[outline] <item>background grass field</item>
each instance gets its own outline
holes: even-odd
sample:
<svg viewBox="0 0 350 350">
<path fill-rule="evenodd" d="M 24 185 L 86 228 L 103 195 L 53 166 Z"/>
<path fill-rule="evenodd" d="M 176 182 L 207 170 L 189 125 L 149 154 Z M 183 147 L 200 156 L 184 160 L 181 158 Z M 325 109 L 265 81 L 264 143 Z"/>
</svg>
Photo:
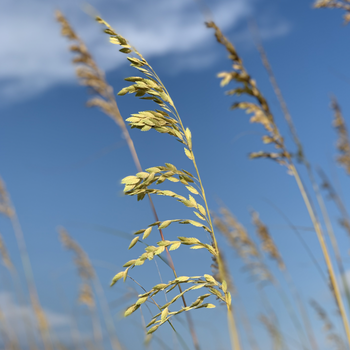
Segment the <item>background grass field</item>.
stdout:
<svg viewBox="0 0 350 350">
<path fill-rule="evenodd" d="M 343 284 L 347 279 L 349 232 L 338 221 L 347 215 L 322 187 L 323 180 L 318 170 L 323 170 L 347 210 L 349 206 L 348 185 L 349 150 L 343 129 L 333 127 L 335 111 L 331 108 L 331 96 L 336 96 L 347 126 L 349 106 L 348 45 L 349 27 L 341 25 L 349 2 L 322 2 L 328 6 L 343 4 L 345 9 L 313 9 L 312 2 L 301 4 L 275 1 L 229 2 L 223 1 L 202 3 L 183 1 L 164 4 L 154 0 L 133 5 L 123 2 L 96 1 L 93 5 L 117 32 L 129 40 L 151 65 L 169 92 L 183 122 L 192 131 L 193 149 L 213 219 L 216 223 L 216 237 L 233 284 L 232 305 L 241 349 L 345 349 L 349 347 L 342 320 L 329 285 L 328 273 L 316 234 L 296 182 L 284 167 L 268 159 L 249 159 L 249 153 L 263 150 L 270 153 L 274 147 L 261 141 L 266 132 L 260 124 L 250 124 L 248 115 L 242 110 L 229 110 L 234 102 L 255 100 L 250 96 L 225 96 L 225 91 L 240 86 L 240 81 L 221 87 L 216 73 L 233 70 L 225 48 L 217 43 L 212 29 L 205 28 L 204 21 L 214 20 L 235 47 L 247 71 L 256 82 L 260 94 L 265 97 L 280 133 L 301 177 L 321 224 L 347 315 L 350 308 Z M 165 252 L 158 258 L 130 271 L 128 279 L 109 288 L 109 284 L 125 263 L 143 253 L 145 247 L 139 243 L 129 252 L 128 247 L 135 231 L 145 228 L 155 220 L 146 198 L 142 201 L 123 195 L 122 178 L 138 173 L 119 125 L 96 108 L 84 108 L 86 101 L 95 96 L 92 90 L 79 86 L 70 61 L 69 42 L 59 35 L 60 25 L 55 22 L 53 9 L 59 7 L 83 41 L 116 93 L 129 84 L 124 78 L 137 75 L 117 46 L 109 43 L 103 27 L 84 13 L 78 5 L 32 2 L 31 6 L 20 0 L 17 5 L 9 2 L 2 4 L 4 17 L 0 29 L 6 36 L 0 57 L 4 63 L 0 70 L 2 177 L 5 185 L 1 188 L 1 249 L 6 246 L 8 254 L 2 249 L 0 308 L 2 347 L 8 349 L 50 348 L 177 349 L 224 349 L 232 347 L 225 306 L 212 296 L 204 301 L 215 304 L 216 308 L 190 311 L 199 345 L 194 345 L 185 314 L 172 318 L 176 333 L 165 323 L 149 338 L 145 327 L 158 308 L 148 301 L 131 316 L 123 318 L 124 311 L 137 300 L 137 296 L 157 284 L 174 280 Z M 194 173 L 194 169 L 182 146 L 168 135 L 131 129 L 127 126 L 143 169 L 170 163 Z M 341 253 L 337 261 L 327 234 L 328 222 L 319 206 L 306 167 L 296 158 L 297 149 L 255 44 L 258 36 L 261 40 L 299 137 L 325 205 Z M 220 281 L 208 251 L 182 247 L 171 252 L 178 276 L 201 276 L 212 273 Z M 159 220 L 176 219 L 200 220 L 187 208 L 172 198 L 153 196 Z M 135 113 L 155 108 L 153 103 L 128 95 L 115 97 L 123 120 Z M 176 240 L 178 236 L 195 237 L 210 245 L 211 236 L 200 228 L 173 224 L 164 229 L 165 240 Z M 276 245 L 263 244 L 252 217 L 254 210 Z M 189 195 L 179 184 L 167 181 L 158 187 Z M 155 244 L 161 239 L 155 227 L 146 243 Z M 307 327 L 298 303 L 299 296 L 312 326 Z M 187 297 L 190 305 L 200 294 L 193 290 Z M 265 282 L 266 270 L 274 276 L 275 283 Z M 233 216 L 226 215 L 226 229 L 223 222 L 223 208 L 227 208 Z M 167 302 L 160 292 L 157 296 L 160 306 Z M 341 130 L 343 152 L 337 148 Z M 259 249 L 262 261 L 254 256 L 254 249 Z M 85 13 L 96 14 L 91 8 L 84 6 Z M 182 307 L 179 301 L 174 306 L 173 312 Z M 337 157 L 345 155 L 341 163 Z"/>
</svg>

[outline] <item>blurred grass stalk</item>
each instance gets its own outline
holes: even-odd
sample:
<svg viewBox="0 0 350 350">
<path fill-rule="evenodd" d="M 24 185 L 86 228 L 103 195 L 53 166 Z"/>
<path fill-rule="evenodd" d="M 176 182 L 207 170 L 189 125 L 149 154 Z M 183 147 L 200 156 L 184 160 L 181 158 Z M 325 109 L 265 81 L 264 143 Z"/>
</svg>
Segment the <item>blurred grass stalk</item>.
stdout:
<svg viewBox="0 0 350 350">
<path fill-rule="evenodd" d="M 0 254 L 2 258 L 3 262 L 5 266 L 9 271 L 13 281 L 16 297 L 19 304 L 21 308 L 26 308 L 26 299 L 23 291 L 21 285 L 20 278 L 16 269 L 11 259 L 6 247 L 3 239 L 0 234 Z M 26 340 L 30 350 L 35 350 L 36 347 L 32 323 L 27 313 L 23 309 L 22 315 L 22 319 L 26 336 Z M 10 327 L 6 326 L 6 316 L 2 315 L 2 319 L 4 323 L 4 333 L 10 332 L 8 336 L 10 341 L 13 341 L 14 348 L 19 349 L 20 347 L 18 336 L 16 334 L 16 330 L 10 331 Z M 5 286 L 6 284 L 2 284 Z"/>
<path fill-rule="evenodd" d="M 304 349 L 308 348 L 306 344 L 307 342 L 302 326 L 286 294 L 280 284 L 278 279 L 275 278 L 264 262 L 263 257 L 259 250 L 245 228 L 237 220 L 223 204 L 221 204 L 220 211 L 224 218 L 222 219 L 215 215 L 214 220 L 215 225 L 242 259 L 247 269 L 251 272 L 253 277 L 257 277 L 259 283 L 271 283 L 276 290 L 297 332 L 299 338 L 300 344 Z M 281 256 L 270 235 L 265 225 L 260 221 L 256 212 L 252 212 L 253 223 L 256 227 L 256 230 L 262 241 L 262 247 L 277 263 L 279 268 L 286 278 L 287 270 Z M 262 295 L 264 305 L 269 314 L 269 318 L 274 320 L 276 329 L 279 328 L 277 317 L 266 295 Z M 259 292 L 263 292 L 263 288 L 258 288 Z M 310 345 L 313 347 L 311 340 L 309 337 Z M 317 348 L 317 343 L 314 347 Z M 280 330 L 277 331 L 282 334 Z"/>
<path fill-rule="evenodd" d="M 4 183 L 0 177 L 0 212 L 9 218 L 11 222 L 18 246 L 26 280 L 29 292 L 32 308 L 34 312 L 39 330 L 45 349 L 46 350 L 53 350 L 50 336 L 50 332 L 49 325 L 44 312 L 40 304 L 35 283 L 31 265 L 22 229 L 14 207 L 12 204 Z M 32 342 L 31 340 L 29 346 L 33 346 Z"/>
<path fill-rule="evenodd" d="M 350 289 L 346 277 L 345 270 L 338 245 L 325 203 L 318 185 L 314 177 L 310 163 L 306 157 L 304 150 L 295 128 L 293 121 L 274 74 L 261 41 L 256 23 L 252 22 L 251 27 L 257 49 L 260 54 L 262 62 L 267 72 L 275 94 L 280 104 L 283 114 L 291 132 L 294 142 L 297 147 L 297 160 L 301 162 L 306 168 L 309 179 L 311 183 L 326 226 L 326 231 L 330 239 L 335 256 L 343 287 L 348 305 L 348 311 L 350 311 Z M 338 158 L 338 162 L 350 171 L 350 149 L 345 124 L 341 114 L 340 109 L 334 97 L 331 104 L 335 112 L 335 125 L 338 127 L 340 136 L 339 137 L 338 148 L 343 154 Z"/>
<path fill-rule="evenodd" d="M 295 166 L 291 155 L 286 148 L 283 137 L 281 135 L 270 110 L 267 102 L 258 88 L 255 81 L 249 75 L 244 66 L 242 61 L 231 42 L 226 38 L 214 22 L 208 22 L 207 26 L 214 29 L 217 41 L 225 47 L 229 54 L 229 58 L 233 61 L 233 71 L 229 72 L 222 72 L 217 75 L 222 79 L 221 86 L 226 86 L 229 82 L 235 81 L 243 86 L 226 92 L 230 95 L 240 95 L 244 94 L 250 96 L 255 99 L 257 103 L 245 102 L 238 102 L 233 105 L 232 109 L 240 108 L 247 111 L 245 113 L 254 113 L 249 121 L 262 124 L 268 134 L 263 137 L 264 144 L 273 144 L 278 152 L 273 153 L 263 151 L 252 153 L 249 158 L 267 158 L 275 161 L 281 165 L 286 166 L 287 170 L 295 179 L 303 199 L 316 232 L 327 267 L 336 300 L 342 319 L 348 342 L 350 346 L 350 329 L 348 319 L 344 307 L 342 298 L 334 271 L 332 263 L 320 224 L 300 176 Z M 302 149 L 299 145 L 299 156 Z"/>
<path fill-rule="evenodd" d="M 62 243 L 66 248 L 70 250 L 75 254 L 75 258 L 74 262 L 78 270 L 78 273 L 81 279 L 80 294 L 78 300 L 79 302 L 87 305 L 91 311 L 92 315 L 94 333 L 95 341 L 97 348 L 103 348 L 103 339 L 101 327 L 98 316 L 98 312 L 92 288 L 91 283 L 94 285 L 101 307 L 108 333 L 110 342 L 113 350 L 122 350 L 123 348 L 116 334 L 114 323 L 109 310 L 102 286 L 86 252 L 82 249 L 80 245 L 73 240 L 64 228 L 59 228 L 59 232 Z"/>
</svg>

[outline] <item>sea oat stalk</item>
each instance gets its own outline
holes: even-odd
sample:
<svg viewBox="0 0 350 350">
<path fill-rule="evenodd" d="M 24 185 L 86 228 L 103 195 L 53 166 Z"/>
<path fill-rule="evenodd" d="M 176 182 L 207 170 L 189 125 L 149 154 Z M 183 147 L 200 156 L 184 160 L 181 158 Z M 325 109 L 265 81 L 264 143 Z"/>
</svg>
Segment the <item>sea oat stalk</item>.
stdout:
<svg viewBox="0 0 350 350">
<path fill-rule="evenodd" d="M 142 168 L 135 147 L 125 123 L 120 112 L 114 96 L 113 89 L 106 81 L 103 72 L 100 70 L 87 49 L 84 43 L 73 30 L 68 22 L 61 12 L 57 11 L 56 16 L 57 20 L 62 24 L 62 35 L 67 37 L 76 43 L 76 45 L 71 46 L 70 50 L 78 55 L 73 61 L 80 65 L 77 69 L 77 74 L 82 84 L 91 87 L 98 96 L 89 100 L 87 105 L 90 107 L 96 106 L 101 108 L 104 113 L 112 118 L 122 130 L 125 139 L 127 143 L 134 162 L 138 172 L 142 172 Z M 195 331 L 193 322 L 190 314 L 186 313 L 187 321 L 189 325 L 189 330 L 196 350 L 200 350 L 198 338 Z M 172 269 L 175 278 L 177 278 L 176 269 L 167 246 L 166 252 L 170 268 Z M 147 194 L 150 202 L 152 212 L 156 221 L 159 221 L 158 215 L 150 194 Z M 162 240 L 165 241 L 162 229 L 158 229 Z M 181 296 L 185 308 L 187 306 L 185 296 Z M 181 294 L 182 292 L 181 285 L 177 285 Z"/>
<path fill-rule="evenodd" d="M 298 136 L 288 109 L 269 62 L 266 53 L 258 36 L 257 28 L 253 27 L 255 37 L 256 45 L 260 54 L 263 64 L 268 74 L 276 96 L 278 100 L 292 135 L 294 143 L 296 144 L 298 150 L 296 155 L 298 160 L 306 167 L 308 175 L 314 191 L 326 226 L 326 230 L 331 242 L 333 250 L 335 254 L 338 269 L 342 278 L 342 282 L 346 295 L 349 311 L 350 309 L 350 289 L 347 281 L 345 277 L 345 272 L 338 245 L 327 209 L 318 185 L 314 177 L 311 166 L 305 155 L 303 148 Z M 340 108 L 335 98 L 332 98 L 332 107 L 335 113 L 334 119 L 334 123 L 339 135 L 338 144 L 337 148 L 341 154 L 338 158 L 338 163 L 346 168 L 348 173 L 350 174 L 350 144 L 344 120 L 341 113 Z M 342 226 L 350 233 L 350 221 L 346 219 L 341 221 Z M 327 186 L 324 182 L 323 186 Z"/>
<path fill-rule="evenodd" d="M 258 34 L 258 30 L 256 25 L 252 26 L 256 45 L 261 57 L 264 66 L 268 74 L 272 87 L 279 102 L 293 138 L 298 150 L 296 155 L 299 162 L 300 162 L 306 167 L 308 176 L 310 180 L 326 226 L 326 230 L 331 242 L 333 250 L 335 254 L 337 264 L 341 277 L 342 284 L 345 291 L 347 302 L 350 311 L 350 291 L 348 283 L 345 277 L 345 273 L 337 242 L 324 200 L 318 185 L 314 177 L 310 163 L 307 159 L 293 123 L 292 119 L 280 89 L 278 85 L 271 66 Z M 335 112 L 335 122 L 339 127 L 340 138 L 339 136 L 338 149 L 342 154 L 338 159 L 339 163 L 346 167 L 346 161 L 348 157 L 350 159 L 350 147 L 344 122 L 339 107 L 334 99 L 332 105 Z M 316 343 L 309 320 L 307 313 L 302 304 L 299 305 L 303 308 L 302 314 L 307 326 L 309 337 L 315 347 Z M 345 228 L 350 226 L 346 220 L 344 223 Z M 349 170 L 350 168 L 350 160 L 349 162 Z"/>
<path fill-rule="evenodd" d="M 222 78 L 221 85 L 224 86 L 233 80 L 244 86 L 228 91 L 228 94 L 233 95 L 245 94 L 254 98 L 257 103 L 245 102 L 234 103 L 233 109 L 238 108 L 245 109 L 247 113 L 254 113 L 250 121 L 262 124 L 268 134 L 263 136 L 263 143 L 273 145 L 278 152 L 265 152 L 263 151 L 252 153 L 249 158 L 268 158 L 273 160 L 286 167 L 289 174 L 293 175 L 296 181 L 306 206 L 316 232 L 327 267 L 338 305 L 349 344 L 350 344 L 350 329 L 349 324 L 332 264 L 322 230 L 309 197 L 307 194 L 298 172 L 293 162 L 292 157 L 285 145 L 284 140 L 280 133 L 266 100 L 257 87 L 256 83 L 247 72 L 243 64 L 234 47 L 222 33 L 220 29 L 216 26 L 214 22 L 209 22 L 207 26 L 214 29 L 217 41 L 223 45 L 229 53 L 229 57 L 233 62 L 233 71 L 219 73 L 218 76 Z"/>
<path fill-rule="evenodd" d="M 210 234 L 212 240 L 211 244 L 202 243 L 198 238 L 178 237 L 179 241 L 159 241 L 156 246 L 150 246 L 146 248 L 144 253 L 137 259 L 131 260 L 124 265 L 127 269 L 115 275 L 112 285 L 122 278 L 126 279 L 129 269 L 144 264 L 147 259 L 152 260 L 155 256 L 161 254 L 167 246 L 172 250 L 177 249 L 182 245 L 190 245 L 192 249 L 205 249 L 216 258 L 222 282 L 218 282 L 215 278 L 210 275 L 187 277 L 189 276 L 181 276 L 168 283 L 154 286 L 150 291 L 139 296 L 139 300 L 125 311 L 125 316 L 132 313 L 151 296 L 162 290 L 170 291 L 180 284 L 187 284 L 192 285 L 162 307 L 163 311 L 154 317 L 147 327 L 152 326 L 147 333 L 154 333 L 160 326 L 174 315 L 197 308 L 210 308 L 215 306 L 211 304 L 203 304 L 204 299 L 213 294 L 226 304 L 232 347 L 236 350 L 240 349 L 239 341 L 232 310 L 231 295 L 227 288 L 224 265 L 221 258 L 213 227 L 203 186 L 193 151 L 191 131 L 184 126 L 177 110 L 168 92 L 158 76 L 142 55 L 128 44 L 127 40 L 113 30 L 110 25 L 98 17 L 97 22 L 104 24 L 108 28 L 104 31 L 110 35 L 110 41 L 122 47 L 120 51 L 127 54 L 134 53 L 136 57 L 127 57 L 132 66 L 147 77 L 143 78 L 138 76 L 125 78 L 133 84 L 122 89 L 117 95 L 124 95 L 128 93 L 133 93 L 142 99 L 153 100 L 160 109 L 144 111 L 134 114 L 127 120 L 133 128 L 137 128 L 146 131 L 153 129 L 159 132 L 173 136 L 185 146 L 184 151 L 186 155 L 192 162 L 196 173 L 196 177 L 186 170 L 179 170 L 173 164 L 167 163 L 163 166 L 152 167 L 133 176 L 126 177 L 121 181 L 125 186 L 124 191 L 126 195 L 137 196 L 137 200 L 142 200 L 146 194 L 153 194 L 171 197 L 175 198 L 187 207 L 195 209 L 195 214 L 203 223 L 188 219 L 174 219 L 154 222 L 146 229 L 140 230 L 135 233 L 136 237 L 131 242 L 129 249 L 134 247 L 142 233 L 145 240 L 151 233 L 152 229 L 156 225 L 160 230 L 174 223 L 188 224 L 202 228 Z M 177 299 L 190 290 L 203 288 L 207 288 L 211 292 L 201 296 L 189 306 L 174 312 L 170 312 L 169 308 Z M 153 184 L 160 184 L 166 180 L 183 183 L 190 193 L 188 199 L 172 191 L 149 188 Z M 198 203 L 193 195 L 203 198 L 204 206 Z"/>
</svg>

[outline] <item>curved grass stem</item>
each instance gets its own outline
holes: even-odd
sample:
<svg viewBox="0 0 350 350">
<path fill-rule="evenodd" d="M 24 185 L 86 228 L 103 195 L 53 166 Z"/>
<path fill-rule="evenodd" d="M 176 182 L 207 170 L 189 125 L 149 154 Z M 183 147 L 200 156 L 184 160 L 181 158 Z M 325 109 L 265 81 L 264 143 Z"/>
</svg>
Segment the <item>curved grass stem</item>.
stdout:
<svg viewBox="0 0 350 350">
<path fill-rule="evenodd" d="M 99 105 L 104 113 L 111 117 L 121 129 L 128 146 L 137 170 L 141 173 L 142 169 L 134 144 L 119 110 L 113 91 L 113 89 L 106 81 L 103 73 L 97 66 L 82 40 L 78 37 L 70 26 L 68 22 L 60 12 L 56 12 L 57 19 L 61 24 L 63 29 L 62 34 L 66 36 L 71 40 L 76 42 L 75 52 L 77 52 L 82 56 L 76 62 L 83 63 L 88 72 L 94 72 L 94 80 L 103 88 L 96 88 L 95 84 L 90 85 L 89 80 L 83 82 L 84 85 L 91 86 L 99 97 L 103 98 L 104 101 L 108 103 L 109 107 L 107 108 L 101 102 L 96 104 L 90 101 L 90 106 Z M 186 313 L 187 320 L 195 349 L 200 350 L 199 342 L 195 331 L 192 319 L 190 314 Z M 167 247 L 166 252 L 169 262 L 169 264 L 176 278 L 177 276 L 174 264 Z M 157 213 L 153 201 L 148 193 L 148 196 L 153 214 L 156 220 L 159 221 Z M 78 77 L 80 71 L 80 78 L 84 78 L 83 70 L 77 70 Z M 185 307 L 187 306 L 185 298 L 182 294 L 182 300 Z M 165 240 L 161 228 L 160 231 L 161 240 Z M 178 285 L 181 294 L 182 292 L 180 285 Z"/>
</svg>

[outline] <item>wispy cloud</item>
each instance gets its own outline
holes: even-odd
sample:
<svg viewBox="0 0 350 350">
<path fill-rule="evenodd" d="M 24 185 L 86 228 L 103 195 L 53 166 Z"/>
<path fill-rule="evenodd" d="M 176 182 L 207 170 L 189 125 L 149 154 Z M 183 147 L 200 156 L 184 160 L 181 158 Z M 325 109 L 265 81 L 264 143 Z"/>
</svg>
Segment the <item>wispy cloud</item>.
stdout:
<svg viewBox="0 0 350 350">
<path fill-rule="evenodd" d="M 112 70 L 124 63 L 117 51 L 118 47 L 107 44 L 108 38 L 102 32 L 101 28 L 82 11 L 84 0 L 53 0 L 49 2 L 20 0 L 3 0 L 0 9 L 3 15 L 0 24 L 0 33 L 8 33 L 2 40 L 0 54 L 0 99 L 10 102 L 33 96 L 57 84 L 73 81 L 74 75 L 66 40 L 59 35 L 60 28 L 54 19 L 54 11 L 57 7 L 64 12 L 73 26 L 86 43 L 101 67 L 106 70 Z M 113 2 L 106 0 L 92 0 L 91 3 L 120 33 L 126 37 L 147 57 L 175 54 L 189 59 L 173 60 L 178 62 L 177 70 L 187 67 L 202 68 L 212 63 L 215 58 L 212 54 L 199 61 L 205 46 L 212 34 L 203 25 L 203 17 L 197 6 L 196 1 L 180 0 L 172 1 L 144 0 L 136 3 L 124 0 Z M 211 4 L 212 14 L 223 30 L 230 30 L 253 12 L 251 0 L 217 0 Z M 269 32 L 265 30 L 267 36 L 275 35 L 277 31 Z"/>
<path fill-rule="evenodd" d="M 25 321 L 29 322 L 29 325 L 33 325 L 37 323 L 36 322 L 33 312 L 30 306 L 26 305 L 20 305 L 16 302 L 11 294 L 6 292 L 0 292 L 0 309 L 8 328 L 8 330 L 12 332 L 19 342 L 25 342 L 26 338 Z M 54 331 L 56 335 L 61 335 L 62 337 L 62 332 L 67 333 L 72 324 L 70 318 L 65 315 L 49 310 L 44 310 L 46 316 L 51 329 Z M 34 326 L 31 330 L 35 330 L 36 333 L 37 331 Z"/>
</svg>

